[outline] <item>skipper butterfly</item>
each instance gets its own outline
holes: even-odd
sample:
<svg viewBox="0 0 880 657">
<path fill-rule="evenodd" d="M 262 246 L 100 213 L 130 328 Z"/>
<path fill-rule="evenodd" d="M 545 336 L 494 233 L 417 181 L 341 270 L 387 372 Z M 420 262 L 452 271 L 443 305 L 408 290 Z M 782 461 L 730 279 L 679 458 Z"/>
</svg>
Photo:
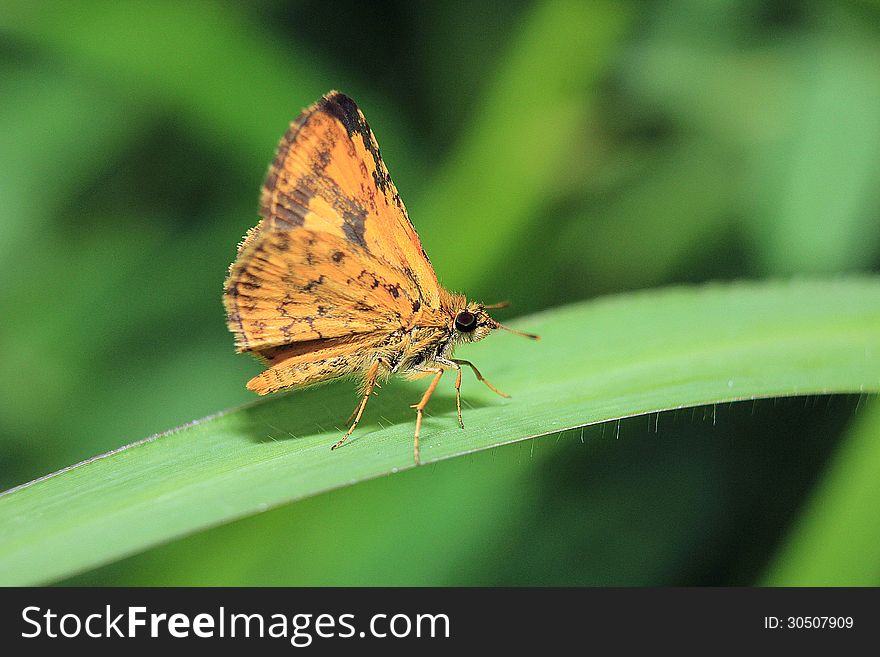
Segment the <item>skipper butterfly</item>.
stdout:
<svg viewBox="0 0 880 657">
<path fill-rule="evenodd" d="M 504 329 L 536 340 L 537 336 L 506 328 L 485 312 L 507 304 L 483 305 L 442 288 L 380 155 L 378 144 L 361 111 L 348 96 L 332 91 L 299 115 L 281 140 L 261 191 L 260 222 L 245 235 L 225 283 L 224 303 L 237 351 L 254 354 L 268 368 L 246 384 L 260 396 L 284 389 L 306 386 L 348 375 L 359 375 L 361 399 L 350 418 L 348 431 L 331 449 L 339 447 L 358 425 L 374 387 L 394 373 L 413 378 L 432 376 L 430 384 L 415 408 L 414 459 L 419 464 L 419 437 L 424 409 L 445 371 L 454 369 L 458 421 L 463 429 L 460 394 L 463 365 L 469 367 L 478 379 L 499 395 L 508 397 L 490 384 L 470 361 L 453 358 L 453 350 L 459 344 L 483 340 L 493 329 Z"/>
</svg>

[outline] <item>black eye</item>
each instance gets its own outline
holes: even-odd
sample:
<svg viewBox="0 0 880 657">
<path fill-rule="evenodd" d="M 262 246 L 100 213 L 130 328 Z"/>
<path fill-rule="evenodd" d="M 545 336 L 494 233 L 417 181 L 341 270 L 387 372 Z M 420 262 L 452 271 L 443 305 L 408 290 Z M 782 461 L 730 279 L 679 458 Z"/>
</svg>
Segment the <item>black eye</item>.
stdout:
<svg viewBox="0 0 880 657">
<path fill-rule="evenodd" d="M 477 323 L 477 319 L 475 315 L 467 311 L 464 311 L 457 314 L 454 324 L 456 329 L 461 332 L 472 332 L 476 327 Z"/>
</svg>

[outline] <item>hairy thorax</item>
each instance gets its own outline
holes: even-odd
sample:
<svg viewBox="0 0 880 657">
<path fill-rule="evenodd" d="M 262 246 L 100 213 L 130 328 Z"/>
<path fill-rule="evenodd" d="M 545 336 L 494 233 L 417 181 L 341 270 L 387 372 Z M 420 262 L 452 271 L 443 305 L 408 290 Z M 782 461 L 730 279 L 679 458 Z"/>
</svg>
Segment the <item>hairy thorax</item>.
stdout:
<svg viewBox="0 0 880 657">
<path fill-rule="evenodd" d="M 423 374 L 425 368 L 433 365 L 437 357 L 444 357 L 451 347 L 452 333 L 448 327 L 415 327 L 401 334 L 399 342 L 386 352 L 377 354 L 385 363 L 389 373 L 400 373 L 404 375 L 417 376 Z"/>
</svg>

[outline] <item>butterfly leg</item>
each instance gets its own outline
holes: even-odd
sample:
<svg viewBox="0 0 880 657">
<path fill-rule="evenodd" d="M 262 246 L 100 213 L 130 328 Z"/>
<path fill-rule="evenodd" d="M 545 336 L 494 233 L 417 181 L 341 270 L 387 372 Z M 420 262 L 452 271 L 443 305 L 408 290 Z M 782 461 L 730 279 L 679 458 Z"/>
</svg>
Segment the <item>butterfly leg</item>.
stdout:
<svg viewBox="0 0 880 657">
<path fill-rule="evenodd" d="M 365 391 L 361 401 L 358 406 L 349 418 L 349 422 L 353 416 L 354 420 L 345 435 L 335 444 L 331 448 L 332 451 L 341 446 L 344 442 L 352 433 L 358 424 L 373 388 L 376 383 L 380 361 L 376 361 L 367 371 Z"/>
<path fill-rule="evenodd" d="M 361 409 L 362 406 L 360 401 L 358 404 L 346 420 L 345 424 L 349 425 Z M 381 389 L 382 386 L 376 380 L 373 385 L 376 389 L 377 388 Z M 378 396 L 378 395 L 374 390 L 371 395 Z"/>
<path fill-rule="evenodd" d="M 461 408 L 461 397 L 460 392 L 462 377 L 462 372 L 460 364 L 454 360 L 449 360 L 438 358 L 437 362 L 445 366 L 456 369 L 456 379 L 455 383 L 456 397 L 456 401 L 459 424 L 462 429 L 465 429 L 463 422 Z"/>
<path fill-rule="evenodd" d="M 509 398 L 511 396 L 499 390 L 486 380 L 479 371 L 474 364 L 469 361 L 461 359 L 452 359 L 452 361 L 458 365 L 465 365 L 471 368 L 478 380 L 485 384 L 490 390 L 503 397 Z"/>
<path fill-rule="evenodd" d="M 414 436 L 414 458 L 416 465 L 420 465 L 420 445 L 419 438 L 424 409 L 437 386 L 441 377 L 444 373 L 444 369 L 429 369 L 427 368 L 422 371 L 435 373 L 434 377 L 419 403 L 410 407 L 416 409 L 417 413 L 416 424 Z"/>
<path fill-rule="evenodd" d="M 460 390 L 462 378 L 462 371 L 460 365 L 455 369 L 457 370 L 456 375 L 455 389 L 456 391 L 456 401 L 458 418 L 461 429 L 465 429 L 463 422 L 461 408 L 461 397 Z"/>
</svg>

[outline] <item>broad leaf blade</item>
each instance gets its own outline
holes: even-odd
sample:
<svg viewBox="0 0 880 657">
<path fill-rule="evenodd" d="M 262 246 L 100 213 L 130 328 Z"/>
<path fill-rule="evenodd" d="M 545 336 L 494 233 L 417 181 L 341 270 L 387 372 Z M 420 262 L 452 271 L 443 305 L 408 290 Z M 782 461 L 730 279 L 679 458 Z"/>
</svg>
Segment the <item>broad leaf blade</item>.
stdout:
<svg viewBox="0 0 880 657">
<path fill-rule="evenodd" d="M 868 278 L 824 282 L 718 285 L 647 292 L 589 302 L 532 316 L 516 325 L 543 335 L 537 344 L 503 333 L 460 352 L 476 362 L 492 382 L 514 396 L 509 401 L 495 396 L 466 374 L 464 390 L 466 431 L 457 428 L 452 390 L 435 395 L 423 432 L 422 459 L 427 462 L 597 422 L 659 410 L 769 396 L 880 391 L 880 279 Z M 192 532 L 291 501 L 412 466 L 412 410 L 423 383 L 387 385 L 371 403 L 351 443 L 334 453 L 329 451 L 357 399 L 351 385 L 339 384 L 278 396 L 196 422 L 78 465 L 0 496 L 0 583 L 27 584 L 52 581 Z"/>
</svg>

